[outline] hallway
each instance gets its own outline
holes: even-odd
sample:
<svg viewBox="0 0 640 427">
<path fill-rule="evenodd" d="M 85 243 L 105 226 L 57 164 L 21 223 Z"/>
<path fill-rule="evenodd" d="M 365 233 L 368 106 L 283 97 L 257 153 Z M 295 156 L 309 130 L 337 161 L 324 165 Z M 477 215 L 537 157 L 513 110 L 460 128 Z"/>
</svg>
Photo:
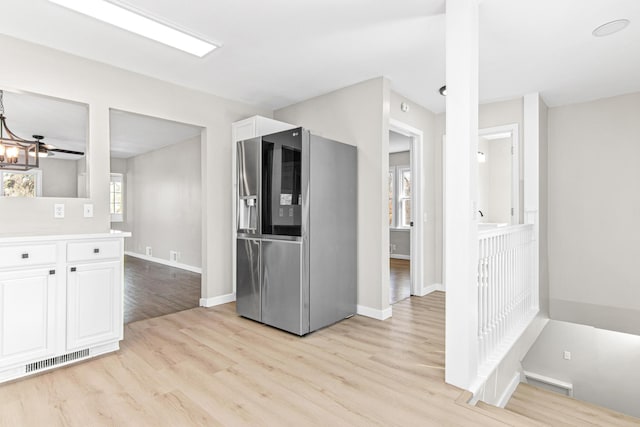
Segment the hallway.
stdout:
<svg viewBox="0 0 640 427">
<path fill-rule="evenodd" d="M 410 261 L 408 260 L 395 259 L 391 258 L 390 261 L 390 291 L 389 296 L 390 300 L 390 304 L 394 304 L 409 297 L 411 292 L 410 287 L 411 283 L 410 270 Z"/>
</svg>

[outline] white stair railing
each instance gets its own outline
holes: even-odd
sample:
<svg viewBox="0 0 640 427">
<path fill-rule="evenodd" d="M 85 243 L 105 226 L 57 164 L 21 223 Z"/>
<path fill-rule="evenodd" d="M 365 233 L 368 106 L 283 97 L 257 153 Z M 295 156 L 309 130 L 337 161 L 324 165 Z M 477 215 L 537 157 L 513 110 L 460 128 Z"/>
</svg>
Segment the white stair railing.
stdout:
<svg viewBox="0 0 640 427">
<path fill-rule="evenodd" d="M 491 229 L 479 232 L 478 283 L 478 339 L 479 375 L 485 377 L 497 366 L 538 312 L 538 292 L 535 273 L 536 263 L 533 225 L 525 224 Z"/>
</svg>

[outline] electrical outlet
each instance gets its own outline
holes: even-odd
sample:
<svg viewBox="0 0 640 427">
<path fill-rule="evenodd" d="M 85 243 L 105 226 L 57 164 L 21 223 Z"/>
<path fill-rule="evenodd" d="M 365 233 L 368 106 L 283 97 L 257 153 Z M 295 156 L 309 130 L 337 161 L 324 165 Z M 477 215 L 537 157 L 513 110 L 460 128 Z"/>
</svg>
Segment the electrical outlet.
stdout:
<svg viewBox="0 0 640 427">
<path fill-rule="evenodd" d="M 152 247 L 148 246 L 145 249 L 145 254 L 148 256 L 152 256 Z"/>
<path fill-rule="evenodd" d="M 566 360 L 571 360 L 571 352 L 569 351 L 564 351 L 563 354 L 563 359 Z"/>
<path fill-rule="evenodd" d="M 176 251 L 169 251 L 169 258 L 171 262 L 178 262 L 178 252 Z"/>
<path fill-rule="evenodd" d="M 90 218 L 94 216 L 93 213 L 93 204 L 84 204 L 83 209 L 83 213 L 85 218 Z"/>
<path fill-rule="evenodd" d="M 64 218 L 65 216 L 65 205 L 63 204 L 54 204 L 54 218 Z"/>
</svg>

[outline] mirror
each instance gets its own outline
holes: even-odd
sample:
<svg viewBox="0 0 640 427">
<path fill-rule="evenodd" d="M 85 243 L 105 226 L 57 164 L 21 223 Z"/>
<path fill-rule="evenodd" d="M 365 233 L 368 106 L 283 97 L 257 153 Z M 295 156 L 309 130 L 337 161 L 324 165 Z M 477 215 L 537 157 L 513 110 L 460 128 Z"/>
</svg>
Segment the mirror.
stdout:
<svg viewBox="0 0 640 427">
<path fill-rule="evenodd" d="M 480 130 L 477 151 L 478 171 L 478 217 L 481 228 L 499 227 L 519 223 L 519 191 L 518 150 L 517 125 L 509 125 L 496 128 Z"/>
<path fill-rule="evenodd" d="M 7 128 L 18 137 L 30 141 L 39 139 L 42 144 L 38 159 L 39 167 L 23 171 L 9 170 L 5 167 L 0 167 L 0 197 L 38 197 L 89 198 L 88 189 L 87 145 L 88 137 L 88 105 L 45 96 L 13 91 L 1 88 L 3 92 L 3 105 Z M 6 129 L 3 129 L 3 137 L 7 137 Z M 35 157 L 35 151 L 29 154 Z"/>
</svg>

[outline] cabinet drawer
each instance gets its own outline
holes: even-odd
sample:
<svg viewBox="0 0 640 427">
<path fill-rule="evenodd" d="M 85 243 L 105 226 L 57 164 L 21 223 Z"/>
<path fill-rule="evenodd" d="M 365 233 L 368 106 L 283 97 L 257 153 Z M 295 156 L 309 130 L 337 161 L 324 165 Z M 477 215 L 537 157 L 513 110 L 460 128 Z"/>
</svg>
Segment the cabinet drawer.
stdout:
<svg viewBox="0 0 640 427">
<path fill-rule="evenodd" d="M 56 244 L 41 244 L 39 245 L 2 246 L 0 246 L 0 268 L 30 266 L 52 264 L 56 263 Z"/>
<path fill-rule="evenodd" d="M 91 261 L 98 260 L 119 258 L 121 255 L 121 246 L 119 241 L 115 240 L 109 241 L 90 241 L 69 243 L 67 247 L 67 260 L 70 262 Z"/>
</svg>

